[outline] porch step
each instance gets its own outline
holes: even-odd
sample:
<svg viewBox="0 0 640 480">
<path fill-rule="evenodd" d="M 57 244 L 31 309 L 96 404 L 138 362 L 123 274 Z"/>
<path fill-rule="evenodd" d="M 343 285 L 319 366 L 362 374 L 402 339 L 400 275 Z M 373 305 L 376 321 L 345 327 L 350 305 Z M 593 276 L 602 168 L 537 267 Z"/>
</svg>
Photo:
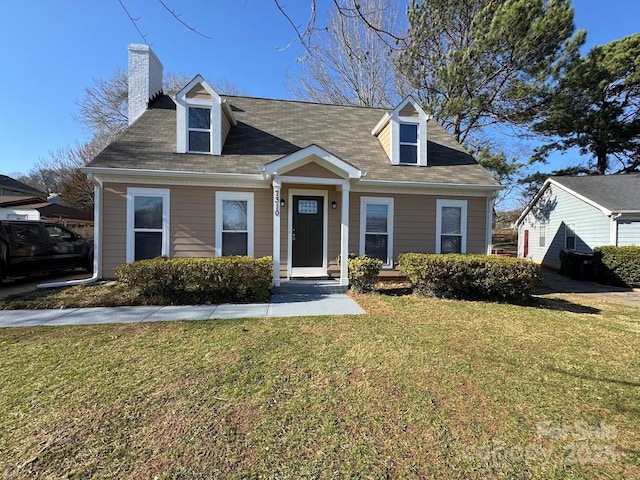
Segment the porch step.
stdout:
<svg viewBox="0 0 640 480">
<path fill-rule="evenodd" d="M 305 278 L 297 279 L 285 280 L 286 279 L 281 280 L 280 287 L 273 287 L 273 293 L 282 294 L 328 294 L 345 293 L 348 287 L 340 285 L 338 280 L 328 278 L 324 279 L 316 279 L 318 278 L 309 279 Z"/>
</svg>

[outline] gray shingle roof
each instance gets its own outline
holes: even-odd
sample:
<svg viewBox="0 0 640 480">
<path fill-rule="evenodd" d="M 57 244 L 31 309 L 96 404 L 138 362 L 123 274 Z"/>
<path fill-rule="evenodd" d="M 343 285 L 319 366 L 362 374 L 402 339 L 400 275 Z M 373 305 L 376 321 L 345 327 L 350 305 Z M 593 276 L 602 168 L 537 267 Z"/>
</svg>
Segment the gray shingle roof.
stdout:
<svg viewBox="0 0 640 480">
<path fill-rule="evenodd" d="M 629 174 L 601 175 L 585 176 L 567 176 L 551 177 L 554 181 L 583 196 L 591 200 L 601 206 L 613 212 L 628 211 L 640 211 L 640 173 L 631 173 Z"/>
<path fill-rule="evenodd" d="M 4 194 L 9 194 L 9 192 L 15 192 L 20 194 L 25 193 L 30 195 L 34 194 L 39 197 L 46 198 L 46 193 L 39 190 L 24 183 L 14 179 L 8 176 L 0 174 L 0 191 L 4 191 Z"/>
<path fill-rule="evenodd" d="M 428 122 L 428 167 L 406 166 L 392 166 L 378 139 L 370 133 L 386 111 L 381 109 L 360 107 L 327 105 L 295 101 L 275 100 L 234 96 L 225 96 L 237 120 L 237 125 L 231 129 L 220 156 L 176 153 L 176 106 L 168 96 L 159 99 L 136 121 L 90 163 L 89 167 L 100 167 L 209 173 L 258 174 L 260 166 L 313 144 L 317 145 L 366 172 L 366 180 L 375 180 L 478 185 L 499 185 L 440 125 L 433 121 Z"/>
</svg>

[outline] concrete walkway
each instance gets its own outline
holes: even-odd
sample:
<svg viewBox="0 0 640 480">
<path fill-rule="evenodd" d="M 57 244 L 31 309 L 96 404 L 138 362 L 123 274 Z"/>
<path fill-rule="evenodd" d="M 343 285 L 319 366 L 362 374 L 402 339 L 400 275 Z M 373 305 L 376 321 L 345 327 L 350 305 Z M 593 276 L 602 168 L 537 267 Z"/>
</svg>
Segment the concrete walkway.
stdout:
<svg viewBox="0 0 640 480">
<path fill-rule="evenodd" d="M 40 310 L 10 310 L 0 311 L 0 327 L 81 325 L 119 323 L 130 323 L 185 320 L 196 320 L 238 318 L 332 315 L 350 314 L 355 315 L 365 313 L 354 300 L 345 294 L 273 294 L 270 303 L 206 305 L 192 306 L 150 306 L 104 307 Z"/>
</svg>

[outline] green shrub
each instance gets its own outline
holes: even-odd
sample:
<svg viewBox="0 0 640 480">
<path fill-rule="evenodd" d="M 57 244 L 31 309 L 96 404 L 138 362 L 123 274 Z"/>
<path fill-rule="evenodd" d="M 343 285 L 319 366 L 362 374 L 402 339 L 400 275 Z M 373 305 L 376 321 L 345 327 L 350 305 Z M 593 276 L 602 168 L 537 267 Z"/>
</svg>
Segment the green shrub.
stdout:
<svg viewBox="0 0 640 480">
<path fill-rule="evenodd" d="M 455 254 L 429 254 L 407 253 L 399 256 L 399 267 L 409 278 L 415 291 L 423 295 L 451 298 L 472 299 L 526 300 L 540 283 L 541 277 L 541 266 L 525 260 L 515 258 L 481 255 Z"/>
<path fill-rule="evenodd" d="M 604 284 L 615 285 L 630 287 L 640 287 L 640 246 L 626 246 L 622 247 L 610 246 L 602 246 L 594 248 L 594 259 L 596 280 Z"/>
<path fill-rule="evenodd" d="M 372 291 L 377 280 L 380 271 L 383 265 L 381 260 L 364 255 L 360 256 L 350 257 L 348 261 L 348 274 L 350 287 L 355 292 L 360 293 L 364 293 Z"/>
<path fill-rule="evenodd" d="M 269 299 L 269 292 L 272 282 L 272 262 L 270 257 L 254 258 L 239 256 L 212 258 L 172 258 L 160 257 L 149 260 L 144 260 L 118 266 L 115 271 L 119 281 L 136 289 L 150 301 L 166 304 L 212 304 L 234 302 L 265 301 Z"/>
</svg>

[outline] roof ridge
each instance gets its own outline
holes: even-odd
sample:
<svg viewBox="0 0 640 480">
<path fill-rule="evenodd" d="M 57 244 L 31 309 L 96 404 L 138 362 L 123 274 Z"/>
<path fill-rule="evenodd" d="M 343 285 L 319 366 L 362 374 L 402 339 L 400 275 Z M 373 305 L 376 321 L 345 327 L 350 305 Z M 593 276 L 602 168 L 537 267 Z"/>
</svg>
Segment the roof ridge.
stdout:
<svg viewBox="0 0 640 480">
<path fill-rule="evenodd" d="M 371 110 L 378 110 L 382 112 L 390 111 L 392 108 L 364 106 L 362 105 L 352 105 L 348 104 L 346 105 L 340 104 L 326 103 L 295 99 L 283 99 L 263 97 L 247 95 L 230 95 L 221 93 L 220 96 L 227 98 L 234 98 L 249 99 L 271 101 L 277 102 L 298 103 L 312 105 L 335 107 L 352 108 Z"/>
</svg>

